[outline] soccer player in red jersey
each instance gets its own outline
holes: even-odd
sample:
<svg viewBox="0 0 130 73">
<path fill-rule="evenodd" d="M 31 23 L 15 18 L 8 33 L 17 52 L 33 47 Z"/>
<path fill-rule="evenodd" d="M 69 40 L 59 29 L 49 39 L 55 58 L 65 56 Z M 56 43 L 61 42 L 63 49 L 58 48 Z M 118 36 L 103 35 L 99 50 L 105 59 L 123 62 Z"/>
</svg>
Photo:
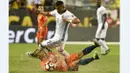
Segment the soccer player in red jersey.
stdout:
<svg viewBox="0 0 130 73">
<path fill-rule="evenodd" d="M 38 42 L 36 43 L 40 44 L 41 42 L 42 41 L 46 39 L 48 30 L 47 25 L 48 22 L 46 21 L 48 20 L 47 16 L 44 15 L 39 12 L 42 12 L 44 10 L 43 7 L 43 5 L 39 5 L 38 8 L 39 13 L 38 14 L 37 18 L 38 24 L 38 29 L 36 37 L 37 37 Z"/>
<path fill-rule="evenodd" d="M 54 52 L 50 52 L 48 53 L 48 57 L 45 58 L 41 57 L 41 66 L 44 70 L 49 71 L 53 71 L 54 70 L 63 72 L 67 71 L 71 71 L 69 70 L 74 71 L 78 71 L 79 64 L 80 65 L 85 65 L 95 60 L 99 59 L 99 57 L 97 53 L 95 53 L 93 57 L 88 58 L 84 59 L 81 59 L 82 57 L 88 54 L 97 47 L 99 46 L 97 45 L 94 45 L 87 47 L 82 50 L 82 51 L 78 53 L 74 53 L 69 56 L 69 57 L 64 59 L 57 56 Z M 54 68 L 52 69 L 48 69 L 47 70 L 46 65 L 50 65 L 48 67 Z"/>
</svg>

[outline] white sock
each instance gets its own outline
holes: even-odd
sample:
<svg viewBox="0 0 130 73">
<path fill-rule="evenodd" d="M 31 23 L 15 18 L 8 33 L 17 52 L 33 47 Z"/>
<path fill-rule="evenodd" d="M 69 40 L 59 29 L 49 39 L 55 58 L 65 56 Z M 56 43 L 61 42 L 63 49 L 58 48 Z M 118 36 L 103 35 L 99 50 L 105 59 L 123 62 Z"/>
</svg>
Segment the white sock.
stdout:
<svg viewBox="0 0 130 73">
<path fill-rule="evenodd" d="M 101 47 L 101 52 L 106 53 L 104 51 L 108 50 L 108 48 L 105 41 L 100 39 L 98 42 L 100 43 Z"/>
<path fill-rule="evenodd" d="M 63 51 L 59 53 L 65 57 L 65 58 L 69 57 L 69 53 L 68 52 L 64 50 L 65 51 Z"/>
<path fill-rule="evenodd" d="M 105 48 L 105 50 L 109 50 L 108 46 L 106 44 L 105 40 L 102 40 L 104 44 Z"/>
<path fill-rule="evenodd" d="M 101 50 L 101 54 L 105 54 L 106 53 L 105 49 L 101 46 L 100 48 Z"/>
</svg>

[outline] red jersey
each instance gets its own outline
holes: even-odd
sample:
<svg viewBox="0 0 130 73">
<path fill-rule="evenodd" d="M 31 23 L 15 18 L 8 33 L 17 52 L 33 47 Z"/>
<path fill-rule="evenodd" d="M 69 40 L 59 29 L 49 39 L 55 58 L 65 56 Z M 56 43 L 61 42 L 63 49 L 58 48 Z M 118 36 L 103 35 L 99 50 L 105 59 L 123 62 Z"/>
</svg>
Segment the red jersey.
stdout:
<svg viewBox="0 0 130 73">
<path fill-rule="evenodd" d="M 43 25 L 44 24 L 45 24 L 44 26 L 48 25 L 46 24 L 45 23 L 46 21 L 47 23 L 47 16 L 45 16 L 42 14 L 38 14 L 37 18 L 38 22 L 38 28 L 42 27 Z"/>
<path fill-rule="evenodd" d="M 37 18 L 38 22 L 38 30 L 37 37 L 38 41 L 41 41 L 46 39 L 47 34 L 48 30 L 47 25 L 47 16 L 45 16 L 42 14 L 38 14 Z"/>
</svg>

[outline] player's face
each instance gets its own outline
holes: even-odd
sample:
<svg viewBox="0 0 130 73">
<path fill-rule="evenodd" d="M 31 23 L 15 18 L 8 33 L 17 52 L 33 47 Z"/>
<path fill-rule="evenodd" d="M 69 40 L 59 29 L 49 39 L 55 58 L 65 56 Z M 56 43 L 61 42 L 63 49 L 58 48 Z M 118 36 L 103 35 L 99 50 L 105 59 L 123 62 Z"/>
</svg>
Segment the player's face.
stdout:
<svg viewBox="0 0 130 73">
<path fill-rule="evenodd" d="M 65 9 L 64 5 L 58 5 L 60 6 L 55 6 L 56 10 L 57 8 L 58 13 L 62 13 Z"/>
<path fill-rule="evenodd" d="M 42 12 L 43 10 L 43 6 L 39 6 L 38 9 L 38 11 Z"/>
</svg>

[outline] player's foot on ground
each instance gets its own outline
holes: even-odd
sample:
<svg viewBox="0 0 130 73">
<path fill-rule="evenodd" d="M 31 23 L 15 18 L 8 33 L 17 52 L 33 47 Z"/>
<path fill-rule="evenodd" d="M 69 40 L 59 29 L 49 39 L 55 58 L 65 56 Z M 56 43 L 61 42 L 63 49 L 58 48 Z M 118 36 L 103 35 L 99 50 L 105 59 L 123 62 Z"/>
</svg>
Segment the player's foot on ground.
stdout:
<svg viewBox="0 0 130 73">
<path fill-rule="evenodd" d="M 96 39 L 93 39 L 94 44 L 98 47 L 100 46 L 100 45 Z"/>
<path fill-rule="evenodd" d="M 32 58 L 37 58 L 37 59 L 39 58 L 32 53 L 34 52 L 27 52 L 26 55 Z"/>
<path fill-rule="evenodd" d="M 96 60 L 100 59 L 99 58 L 99 56 L 97 52 L 96 51 L 93 55 L 93 58 Z"/>
<path fill-rule="evenodd" d="M 104 56 L 107 55 L 107 52 L 103 53 L 100 54 Z"/>
<path fill-rule="evenodd" d="M 106 50 L 107 53 L 111 52 L 110 51 L 110 49 Z"/>
<path fill-rule="evenodd" d="M 106 53 L 101 53 L 101 55 L 105 55 L 104 56 L 108 54 L 110 51 L 110 49 L 109 49 L 104 52 Z"/>
</svg>

